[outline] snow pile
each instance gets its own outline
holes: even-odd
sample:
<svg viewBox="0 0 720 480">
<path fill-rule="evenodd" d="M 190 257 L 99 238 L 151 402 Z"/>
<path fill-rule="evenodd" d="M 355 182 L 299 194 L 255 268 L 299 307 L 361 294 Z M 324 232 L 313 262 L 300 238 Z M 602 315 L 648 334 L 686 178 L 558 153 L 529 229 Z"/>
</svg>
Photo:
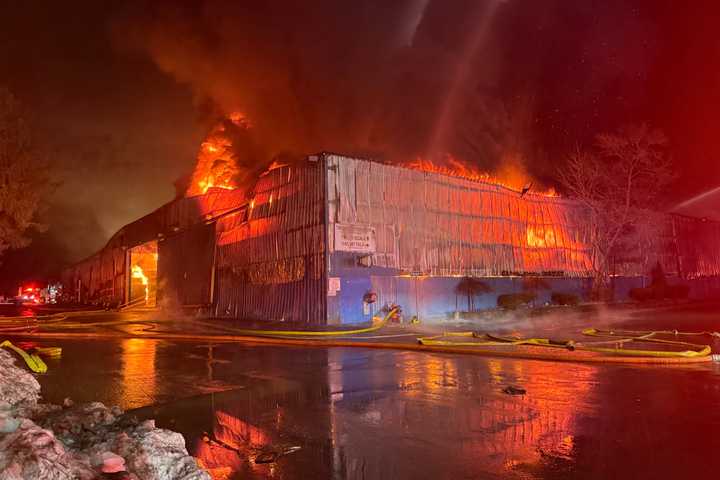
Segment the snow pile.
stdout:
<svg viewBox="0 0 720 480">
<path fill-rule="evenodd" d="M 139 480 L 211 480 L 209 474 L 198 467 L 195 459 L 188 455 L 182 435 L 172 431 L 156 428 L 152 420 L 140 422 L 135 418 L 126 415 L 117 407 L 109 408 L 98 402 L 76 406 L 69 400 L 62 406 L 39 403 L 40 386 L 33 376 L 15 365 L 13 356 L 0 349 L 0 480 L 42 479 L 55 480 L 87 480 L 106 477 Z"/>
<path fill-rule="evenodd" d="M 136 473 L 141 479 L 172 479 L 195 480 L 207 479 L 211 477 L 204 471 L 199 469 L 194 458 L 188 456 L 183 436 L 178 433 L 161 429 L 156 429 L 153 424 L 153 429 L 148 429 L 134 437 L 125 437 L 117 443 L 117 452 L 128 461 L 128 470 Z"/>
<path fill-rule="evenodd" d="M 37 404 L 40 394 L 40 386 L 34 376 L 25 370 L 17 367 L 13 356 L 8 352 L 0 348 L 0 410 L 19 409 L 24 411 L 28 408 L 32 408 Z"/>
<path fill-rule="evenodd" d="M 68 452 L 63 444 L 54 436 L 52 432 L 41 428 L 29 419 L 24 419 L 16 431 L 6 434 L 0 434 L 0 479 L 5 480 L 35 479 L 56 480 L 83 480 L 97 478 L 97 473 L 73 454 Z"/>
</svg>

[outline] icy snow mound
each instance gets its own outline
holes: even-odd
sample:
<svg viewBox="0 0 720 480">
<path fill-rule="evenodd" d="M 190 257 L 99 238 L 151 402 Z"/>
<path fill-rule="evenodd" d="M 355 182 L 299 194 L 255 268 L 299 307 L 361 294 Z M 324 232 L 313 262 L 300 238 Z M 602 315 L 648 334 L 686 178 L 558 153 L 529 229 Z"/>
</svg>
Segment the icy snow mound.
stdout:
<svg viewBox="0 0 720 480">
<path fill-rule="evenodd" d="M 89 480 L 101 477 L 103 473 L 125 472 L 126 478 L 138 480 L 211 480 L 210 474 L 199 468 L 194 458 L 188 454 L 183 436 L 178 433 L 156 428 L 153 420 L 141 422 L 126 415 L 117 407 L 109 408 L 98 402 L 75 406 L 69 399 L 63 406 L 39 403 L 40 387 L 34 376 L 16 365 L 12 355 L 0 348 L 0 480 L 72 480 Z"/>
<path fill-rule="evenodd" d="M 40 396 L 40 386 L 36 379 L 32 374 L 25 370 L 16 366 L 15 359 L 12 354 L 3 349 L 0 349 L 0 410 L 13 409 L 19 409 L 23 410 L 34 407 L 37 403 Z"/>
<path fill-rule="evenodd" d="M 96 478 L 97 474 L 87 465 L 68 452 L 63 444 L 55 438 L 52 432 L 41 428 L 30 420 L 24 419 L 17 430 L 6 435 L 0 434 L 0 480 L 42 479 L 49 480 L 83 480 Z"/>
</svg>

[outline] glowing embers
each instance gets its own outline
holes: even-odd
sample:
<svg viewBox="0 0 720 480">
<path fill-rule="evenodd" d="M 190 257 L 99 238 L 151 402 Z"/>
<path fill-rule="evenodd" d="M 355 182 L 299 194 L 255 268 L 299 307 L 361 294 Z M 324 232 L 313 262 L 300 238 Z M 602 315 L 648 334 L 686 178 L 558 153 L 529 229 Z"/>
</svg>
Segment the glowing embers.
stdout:
<svg viewBox="0 0 720 480">
<path fill-rule="evenodd" d="M 129 252 L 129 287 L 127 300 L 129 304 L 140 305 L 154 306 L 156 302 L 158 251 L 157 241 L 152 241 L 132 248 Z"/>
<path fill-rule="evenodd" d="M 238 187 L 236 182 L 239 169 L 233 146 L 233 130 L 249 128 L 249 124 L 242 114 L 238 112 L 234 112 L 224 119 L 215 124 L 203 142 L 197 156 L 196 166 L 191 179 L 191 183 L 187 192 L 187 196 L 204 195 L 210 188 L 234 189 Z"/>
</svg>

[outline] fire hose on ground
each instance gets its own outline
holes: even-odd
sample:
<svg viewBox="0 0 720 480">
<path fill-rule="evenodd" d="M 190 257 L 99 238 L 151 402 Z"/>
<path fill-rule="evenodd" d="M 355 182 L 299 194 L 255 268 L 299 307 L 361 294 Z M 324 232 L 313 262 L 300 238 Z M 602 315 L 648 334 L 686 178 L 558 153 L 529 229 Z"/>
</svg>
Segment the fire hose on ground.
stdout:
<svg viewBox="0 0 720 480">
<path fill-rule="evenodd" d="M 19 325 L 6 330 L 1 325 L 10 318 L 0 319 L 0 333 L 17 336 L 28 336 L 40 338 L 76 338 L 99 339 L 138 338 L 177 341 L 206 341 L 220 343 L 242 343 L 267 345 L 388 349 L 441 353 L 466 354 L 495 357 L 592 363 L 677 364 L 720 361 L 720 355 L 713 355 L 710 346 L 681 341 L 655 338 L 659 335 L 679 335 L 720 337 L 718 332 L 679 332 L 674 330 L 656 331 L 605 331 L 587 328 L 582 333 L 587 336 L 606 338 L 597 341 L 555 340 L 547 338 L 528 338 L 508 337 L 472 332 L 446 332 L 439 335 L 418 337 L 416 343 L 364 341 L 362 335 L 381 330 L 398 310 L 391 308 L 383 318 L 375 317 L 373 325 L 360 329 L 323 331 L 246 329 L 222 328 L 228 333 L 218 334 L 199 334 L 152 330 L 160 323 L 172 323 L 172 319 L 163 321 L 142 319 L 101 321 L 86 323 L 65 321 L 74 316 L 83 316 L 91 313 L 75 312 L 47 316 L 38 319 L 42 324 L 58 330 L 138 324 L 155 326 L 143 329 L 141 333 L 119 332 L 96 332 L 32 331 L 23 333 Z M 680 348 L 684 350 L 639 349 L 622 348 L 630 343 L 647 343 Z M 341 338 L 348 336 L 356 337 L 349 340 Z"/>
<path fill-rule="evenodd" d="M 616 332 L 591 329 L 585 329 L 582 334 L 595 336 L 616 337 L 612 340 L 584 342 L 570 340 L 560 341 L 544 338 L 528 338 L 504 337 L 474 332 L 448 332 L 435 336 L 418 338 L 418 343 L 427 346 L 460 346 L 465 347 L 498 346 L 531 346 L 564 349 L 571 352 L 576 351 L 582 351 L 613 355 L 656 358 L 673 358 L 704 359 L 711 360 L 712 348 L 708 345 L 699 345 L 694 343 L 653 338 L 657 335 L 668 332 L 657 331 L 647 332 L 635 332 L 637 335 L 620 335 Z M 625 344 L 633 342 L 645 342 L 689 348 L 681 351 L 665 350 L 634 349 L 620 348 Z M 472 338 L 476 341 L 465 341 L 445 340 L 445 338 L 456 338 L 459 337 Z M 613 349 L 603 345 L 614 345 Z M 714 334 L 704 332 L 709 335 Z"/>
<path fill-rule="evenodd" d="M 0 343 L 0 348 L 7 348 L 18 354 L 32 371 L 36 373 L 47 373 L 47 366 L 40 356 L 36 353 L 31 352 L 29 353 L 23 349 L 16 346 L 9 341 L 6 340 Z"/>
</svg>

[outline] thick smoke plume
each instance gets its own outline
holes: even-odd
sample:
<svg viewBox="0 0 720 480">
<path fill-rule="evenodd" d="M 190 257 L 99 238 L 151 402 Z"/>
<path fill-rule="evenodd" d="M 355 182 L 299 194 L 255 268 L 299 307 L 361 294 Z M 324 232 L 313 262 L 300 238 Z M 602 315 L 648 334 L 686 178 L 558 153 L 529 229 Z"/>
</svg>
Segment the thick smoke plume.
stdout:
<svg viewBox="0 0 720 480">
<path fill-rule="evenodd" d="M 449 10 L 440 3 L 426 0 L 387 2 L 345 2 L 329 1 L 289 4 L 264 1 L 250 7 L 244 2 L 217 0 L 187 5 L 153 2 L 151 16 L 146 10 L 128 11 L 123 20 L 115 23 L 115 36 L 120 44 L 149 54 L 159 68 L 194 90 L 199 106 L 219 117 L 240 111 L 249 119 L 260 159 L 266 162 L 281 151 L 303 154 L 323 150 L 370 156 L 388 161 L 405 162 L 421 157 L 442 161 L 446 154 L 489 170 L 509 159 L 521 166 L 532 147 L 526 123 L 532 114 L 530 100 L 491 100 L 501 66 L 496 53 L 493 20 L 504 4 L 496 0 L 485 2 L 468 1 Z"/>
<path fill-rule="evenodd" d="M 210 0 L 184 3 L 159 1 L 128 9 L 122 19 L 114 21 L 114 37 L 120 46 L 149 56 L 160 69 L 194 90 L 199 110 L 210 113 L 209 120 L 225 117 L 232 112 L 242 112 L 253 125 L 252 132 L 258 161 L 266 163 L 281 151 L 301 155 L 317 151 L 334 151 L 405 163 L 421 159 L 441 163 L 449 157 L 489 172 L 495 177 L 514 185 L 548 173 L 550 162 L 536 140 L 540 131 L 560 128 L 554 120 L 539 126 L 538 112 L 558 111 L 546 103 L 567 97 L 567 88 L 559 85 L 538 100 L 547 72 L 555 79 L 558 75 L 543 63 L 554 53 L 553 41 L 562 42 L 563 22 L 572 14 L 584 19 L 583 6 L 568 7 L 567 1 L 517 2 L 498 0 L 460 0 L 450 3 L 438 0 L 273 2 L 240 2 L 228 0 Z M 544 45 L 532 37 L 539 27 L 560 33 Z M 526 61 L 516 61 L 521 51 Z M 608 36 L 606 47 L 616 41 Z M 624 11 L 616 5 L 608 10 Z"/>
</svg>

